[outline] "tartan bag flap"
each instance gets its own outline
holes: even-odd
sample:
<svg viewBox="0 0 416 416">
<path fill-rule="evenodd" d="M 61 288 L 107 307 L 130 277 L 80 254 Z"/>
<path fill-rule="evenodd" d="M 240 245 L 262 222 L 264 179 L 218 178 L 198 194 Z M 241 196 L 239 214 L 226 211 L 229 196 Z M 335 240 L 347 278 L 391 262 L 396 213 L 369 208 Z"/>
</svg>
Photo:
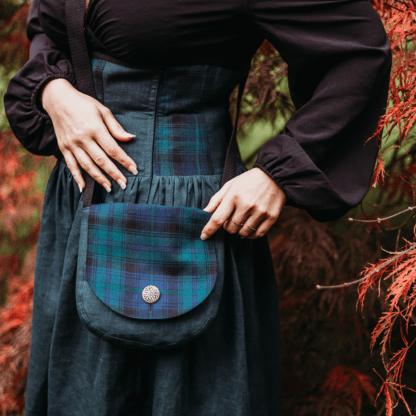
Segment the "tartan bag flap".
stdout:
<svg viewBox="0 0 416 416">
<path fill-rule="evenodd" d="M 164 319 L 179 316 L 193 309 L 207 298 L 216 283 L 217 273 L 217 258 L 214 239 L 200 240 L 200 233 L 212 214 L 196 208 L 142 204 L 111 203 L 91 205 L 86 222 L 87 231 L 83 249 L 85 257 L 83 276 L 96 296 L 108 307 L 119 314 L 138 319 Z"/>
</svg>

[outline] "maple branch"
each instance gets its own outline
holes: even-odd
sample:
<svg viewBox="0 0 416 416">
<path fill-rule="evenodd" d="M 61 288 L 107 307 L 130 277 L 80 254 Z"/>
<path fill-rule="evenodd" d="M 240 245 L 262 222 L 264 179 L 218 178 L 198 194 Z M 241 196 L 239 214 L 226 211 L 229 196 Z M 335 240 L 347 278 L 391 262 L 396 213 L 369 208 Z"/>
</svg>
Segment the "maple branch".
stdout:
<svg viewBox="0 0 416 416">
<path fill-rule="evenodd" d="M 362 222 L 368 223 L 371 222 L 375 222 L 379 223 L 382 221 L 387 220 L 394 217 L 406 212 L 409 211 L 416 209 L 416 206 L 412 206 L 414 207 L 408 207 L 408 208 L 404 210 L 387 217 L 374 219 L 368 220 L 363 220 L 351 218 L 352 217 L 348 218 L 349 221 Z"/>
<path fill-rule="evenodd" d="M 401 0 L 395 0 L 398 2 L 405 5 L 408 9 L 409 7 L 409 5 L 405 2 Z"/>
<path fill-rule="evenodd" d="M 372 272 L 365 276 L 357 280 L 351 282 L 347 282 L 342 284 L 336 285 L 332 285 L 326 286 L 316 285 L 317 290 L 318 289 L 333 289 L 342 288 L 356 284 L 370 277 L 376 273 L 380 272 L 383 269 L 405 254 L 411 251 L 416 248 L 416 244 L 412 245 L 408 249 L 393 257 L 384 263 L 384 265 L 380 267 L 373 270 Z"/>
<path fill-rule="evenodd" d="M 403 11 L 391 5 L 386 2 L 383 2 L 383 4 L 384 4 L 401 12 L 403 12 Z"/>
<path fill-rule="evenodd" d="M 393 227 L 387 227 L 383 229 L 386 231 L 398 230 L 400 231 L 410 220 L 412 218 L 416 215 L 416 213 L 412 213 L 401 225 Z M 396 246 L 396 251 L 397 249 L 397 244 Z"/>
</svg>

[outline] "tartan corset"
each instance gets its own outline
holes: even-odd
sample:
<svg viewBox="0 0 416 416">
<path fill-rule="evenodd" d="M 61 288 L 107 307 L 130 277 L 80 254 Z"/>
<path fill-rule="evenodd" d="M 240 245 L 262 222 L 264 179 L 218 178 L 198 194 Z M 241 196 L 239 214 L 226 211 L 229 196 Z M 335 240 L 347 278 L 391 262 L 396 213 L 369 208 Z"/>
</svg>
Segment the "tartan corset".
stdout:
<svg viewBox="0 0 416 416">
<path fill-rule="evenodd" d="M 97 100 L 112 110 L 115 117 L 129 133 L 135 134 L 136 138 L 128 142 L 117 142 L 137 164 L 140 176 L 199 176 L 222 175 L 223 171 L 227 146 L 231 135 L 232 125 L 229 114 L 229 99 L 230 95 L 245 73 L 211 65 L 197 65 L 166 67 L 161 69 L 134 69 L 100 59 L 92 59 L 91 63 Z M 117 164 L 124 175 L 132 175 L 127 169 Z"/>
<path fill-rule="evenodd" d="M 242 77 L 242 73 L 211 65 L 196 65 L 180 67 L 168 67 L 161 70 L 135 69 L 94 57 L 91 61 L 96 98 L 109 108 L 126 131 L 136 135 L 130 142 L 117 142 L 136 163 L 139 174 L 135 176 L 116 161 L 113 161 L 128 179 L 125 191 L 107 174 L 113 189 L 109 194 L 96 184 L 92 206 L 83 208 L 77 275 L 77 305 L 81 318 L 91 330 L 101 336 L 103 332 L 115 334 L 120 329 L 109 330 L 109 325 L 114 319 L 107 308 L 123 317 L 119 327 L 132 325 L 130 320 L 163 320 L 180 317 L 197 308 L 199 316 L 195 333 L 215 316 L 221 292 L 224 269 L 221 230 L 208 240 L 200 240 L 200 233 L 212 214 L 203 211 L 211 196 L 220 189 L 226 151 L 232 127 L 229 115 L 229 95 Z M 102 330 L 97 330 L 99 317 L 102 321 Z M 124 339 L 129 338 L 126 328 L 123 333 Z M 192 332 L 192 326 L 187 323 L 188 332 Z"/>
</svg>

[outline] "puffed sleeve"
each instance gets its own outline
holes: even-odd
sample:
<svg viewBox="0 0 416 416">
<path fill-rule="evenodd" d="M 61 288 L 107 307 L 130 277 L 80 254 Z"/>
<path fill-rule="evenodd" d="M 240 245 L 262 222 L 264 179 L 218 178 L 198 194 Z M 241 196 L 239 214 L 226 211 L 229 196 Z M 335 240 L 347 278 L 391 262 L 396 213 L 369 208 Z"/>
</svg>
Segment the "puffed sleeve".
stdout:
<svg viewBox="0 0 416 416">
<path fill-rule="evenodd" d="M 40 99 L 43 86 L 51 79 L 62 78 L 67 79 L 72 85 L 76 85 L 72 64 L 67 55 L 58 48 L 45 34 L 40 25 L 38 17 L 38 10 L 39 0 L 33 0 L 28 16 L 27 27 L 27 37 L 31 41 L 29 61 L 11 78 L 4 99 L 5 111 L 13 133 L 23 146 L 30 152 L 37 155 L 54 155 L 58 157 L 60 153 L 51 119 L 42 107 Z"/>
<path fill-rule="evenodd" d="M 258 167 L 271 177 L 287 195 L 287 205 L 304 209 L 317 221 L 324 222 L 338 219 L 360 203 L 368 191 L 378 151 L 377 138 L 366 141 L 375 132 L 378 121 L 386 108 L 392 58 L 390 44 L 380 18 L 368 0 L 249 0 L 250 13 L 257 30 L 274 45 L 288 65 L 288 77 L 291 96 L 297 111 L 286 124 L 284 133 L 272 138 L 260 148 L 254 167 Z"/>
</svg>

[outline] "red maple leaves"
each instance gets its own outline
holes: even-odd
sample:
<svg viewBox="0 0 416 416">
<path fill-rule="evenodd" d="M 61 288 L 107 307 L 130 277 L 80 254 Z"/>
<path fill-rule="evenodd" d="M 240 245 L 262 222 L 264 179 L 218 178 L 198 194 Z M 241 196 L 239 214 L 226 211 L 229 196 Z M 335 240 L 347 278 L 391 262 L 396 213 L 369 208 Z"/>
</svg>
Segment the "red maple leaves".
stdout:
<svg viewBox="0 0 416 416">
<path fill-rule="evenodd" d="M 374 381 L 368 376 L 361 374 L 357 369 L 339 365 L 334 367 L 326 373 L 318 395 L 309 397 L 302 400 L 304 405 L 298 415 L 302 416 L 314 415 L 319 416 L 357 416 L 361 414 L 363 396 L 367 396 L 373 402 L 375 393 Z"/>
<path fill-rule="evenodd" d="M 383 361 L 387 375 L 377 396 L 383 391 L 386 401 L 386 415 L 390 416 L 401 399 L 411 415 L 412 413 L 405 399 L 403 389 L 415 390 L 401 384 L 406 355 L 415 340 L 408 342 L 403 331 L 403 322 L 408 334 L 410 321 L 416 324 L 416 318 L 413 312 L 416 306 L 416 244 L 405 239 L 406 245 L 403 250 L 398 250 L 396 245 L 396 251 L 388 252 L 391 256 L 367 267 L 360 273 L 365 277 L 359 287 L 359 300 L 362 310 L 366 294 L 373 285 L 378 283 L 379 291 L 381 279 L 391 281 L 385 301 L 387 309 L 373 330 L 370 347 L 372 351 L 380 337 L 381 353 L 383 358 L 388 348 L 390 353 L 391 339 L 395 325 L 400 324 L 400 332 L 404 347 L 393 354 L 388 362 Z M 373 4 L 384 21 L 386 30 L 390 40 L 393 53 L 393 63 L 389 93 L 390 104 L 385 114 L 380 120 L 375 136 L 380 137 L 383 130 L 388 138 L 396 128 L 398 132 L 397 144 L 392 149 L 407 145 L 406 140 L 416 120 L 416 3 L 412 0 L 391 0 L 385 1 L 375 0 Z M 394 194 L 404 189 L 400 182 L 411 186 L 413 202 L 415 198 L 415 186 L 411 181 L 415 168 L 413 164 L 395 174 L 389 185 L 391 201 Z M 380 153 L 373 179 L 373 186 L 384 181 L 385 167 Z M 406 222 L 415 217 L 413 212 Z"/>
<path fill-rule="evenodd" d="M 23 276 L 15 276 L 9 280 L 8 298 L 8 302 L 0 311 L 0 415 L 5 416 L 15 412 L 21 412 L 24 407 L 24 395 L 26 388 L 26 382 L 28 369 L 31 333 L 31 323 L 33 299 L 33 265 L 30 272 L 26 271 Z M 36 250 L 29 255 L 28 262 L 33 264 L 36 254 Z"/>
</svg>

